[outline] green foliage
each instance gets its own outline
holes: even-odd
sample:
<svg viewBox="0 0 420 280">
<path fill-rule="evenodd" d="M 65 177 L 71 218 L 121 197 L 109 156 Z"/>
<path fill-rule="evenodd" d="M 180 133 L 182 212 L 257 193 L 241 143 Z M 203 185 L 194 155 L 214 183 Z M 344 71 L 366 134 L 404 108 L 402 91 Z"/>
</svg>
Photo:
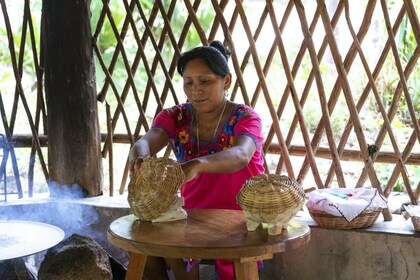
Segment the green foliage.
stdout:
<svg viewBox="0 0 420 280">
<path fill-rule="evenodd" d="M 397 44 L 399 51 L 399 55 L 404 63 L 408 62 L 412 56 L 415 50 L 419 44 L 416 40 L 414 30 L 411 25 L 409 19 L 406 14 L 401 24 L 397 39 Z M 407 81 L 407 85 L 410 92 L 410 96 L 415 112 L 420 112 L 420 66 L 417 64 L 412 73 Z M 400 111 L 402 122 L 408 124 L 412 123 L 410 116 L 406 98 L 404 98 L 402 102 Z M 416 5 L 418 10 L 419 1 L 417 1 Z M 420 117 L 418 114 L 416 118 Z"/>
<path fill-rule="evenodd" d="M 390 164 L 376 164 L 376 171 L 378 178 L 381 183 L 381 185 L 385 185 L 389 180 L 396 165 Z M 409 182 L 412 190 L 415 191 L 417 185 L 420 180 L 420 168 L 414 165 L 407 165 L 406 168 L 408 175 Z M 405 192 L 405 185 L 401 174 L 400 174 L 393 188 L 393 191 L 398 192 Z"/>
<path fill-rule="evenodd" d="M 23 50 L 22 71 L 25 76 L 30 82 L 31 86 L 36 83 L 36 75 L 32 49 L 32 44 L 29 31 L 29 24 L 26 23 L 27 26 L 26 37 L 22 39 L 22 21 L 24 8 L 23 3 L 16 3 L 20 9 L 15 8 L 19 11 L 19 18 L 10 16 L 14 13 L 8 9 L 8 11 L 14 45 L 13 46 L 15 53 L 15 57 L 16 63 L 19 63 L 19 58 L 23 39 L 25 42 Z M 11 70 L 12 60 L 11 52 L 7 34 L 7 29 L 3 21 L 0 24 L 0 38 L 4 38 L 4 40 L 0 40 L 0 65 L 7 65 Z M 34 29 L 34 35 L 38 54 L 40 50 L 39 41 L 40 43 L 40 22 L 36 21 L 41 17 L 37 16 L 41 10 L 41 0 L 35 0 L 30 2 L 31 18 Z M 0 72 L 0 83 L 9 84 L 8 80 L 14 79 L 13 72 L 5 71 Z"/>
<path fill-rule="evenodd" d="M 394 97 L 395 91 L 398 84 L 399 78 L 398 72 L 395 66 L 395 59 L 390 51 L 383 68 L 377 80 L 377 86 L 385 109 L 388 109 Z M 410 24 L 410 20 L 407 14 L 405 14 L 398 31 L 396 34 L 396 42 L 400 59 L 404 67 L 412 57 L 416 48 L 418 47 L 418 43 L 415 37 L 414 30 Z M 419 118 L 418 112 L 420 112 L 420 67 L 417 63 L 409 77 L 406 81 L 410 96 L 414 109 L 417 114 L 416 119 Z M 405 125 L 410 125 L 413 121 L 410 115 L 405 95 L 403 93 L 399 104 L 398 118 L 399 116 L 399 122 Z M 400 3 L 397 4 L 394 0 L 388 3 L 388 8 L 390 11 L 399 8 Z M 370 110 L 379 112 L 376 102 L 372 97 L 370 106 Z M 413 3 L 415 10 L 419 11 L 420 0 L 414 0 Z M 384 24 L 383 29 L 384 34 L 388 33 Z"/>
</svg>

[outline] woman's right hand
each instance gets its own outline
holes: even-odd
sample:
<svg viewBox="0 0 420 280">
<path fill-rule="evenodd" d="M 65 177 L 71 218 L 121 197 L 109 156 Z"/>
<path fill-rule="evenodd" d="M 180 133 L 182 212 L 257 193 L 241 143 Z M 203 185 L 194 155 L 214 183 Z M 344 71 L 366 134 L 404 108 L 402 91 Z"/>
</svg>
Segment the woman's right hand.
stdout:
<svg viewBox="0 0 420 280">
<path fill-rule="evenodd" d="M 151 128 L 147 133 L 134 143 L 130 150 L 129 155 L 130 164 L 129 173 L 130 177 L 133 175 L 135 171 L 139 169 L 142 163 L 144 158 L 153 156 L 157 154 L 162 148 L 168 144 L 169 137 L 165 130 L 161 128 Z"/>
<path fill-rule="evenodd" d="M 144 157 L 138 157 L 134 159 L 130 164 L 129 174 L 130 178 L 132 177 L 136 170 L 137 171 L 139 169 L 144 159 Z"/>
</svg>

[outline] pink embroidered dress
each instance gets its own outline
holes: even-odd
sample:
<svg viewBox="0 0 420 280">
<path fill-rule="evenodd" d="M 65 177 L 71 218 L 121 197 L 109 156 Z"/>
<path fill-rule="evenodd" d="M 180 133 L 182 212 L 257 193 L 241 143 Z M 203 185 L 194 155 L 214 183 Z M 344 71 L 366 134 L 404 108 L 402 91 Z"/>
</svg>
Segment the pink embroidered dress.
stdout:
<svg viewBox="0 0 420 280">
<path fill-rule="evenodd" d="M 237 104 L 235 108 L 231 113 L 224 123 L 220 123 L 221 127 L 217 133 L 216 138 L 211 141 L 201 141 L 197 146 L 197 140 L 193 133 L 194 116 L 191 103 L 185 103 L 164 110 L 159 113 L 153 122 L 152 127 L 159 127 L 164 129 L 169 135 L 172 141 L 177 160 L 181 162 L 185 162 L 198 157 L 212 154 L 230 148 L 233 144 L 233 137 L 240 134 L 248 136 L 253 140 L 257 148 L 251 160 L 247 166 L 235 172 L 229 174 L 217 173 L 212 174 L 208 173 L 202 173 L 196 178 L 186 183 L 181 189 L 181 194 L 184 198 L 185 203 L 184 208 L 234 209 L 241 210 L 236 201 L 236 196 L 247 179 L 264 172 L 262 153 L 262 147 L 263 137 L 261 131 L 261 119 L 252 108 L 245 105 Z M 198 155 L 198 146 L 200 150 Z"/>
</svg>

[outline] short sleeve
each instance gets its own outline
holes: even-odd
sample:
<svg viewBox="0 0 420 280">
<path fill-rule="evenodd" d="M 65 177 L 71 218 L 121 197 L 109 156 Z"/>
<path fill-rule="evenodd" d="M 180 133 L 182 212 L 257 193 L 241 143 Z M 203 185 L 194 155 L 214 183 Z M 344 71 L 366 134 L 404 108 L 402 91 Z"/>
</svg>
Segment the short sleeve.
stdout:
<svg viewBox="0 0 420 280">
<path fill-rule="evenodd" d="M 152 123 L 152 127 L 155 127 L 164 129 L 172 140 L 174 138 L 175 128 L 175 123 L 173 115 L 175 110 L 171 109 L 165 109 L 161 111 L 160 111 L 153 121 Z"/>
<path fill-rule="evenodd" d="M 260 116 L 250 107 L 243 105 L 238 108 L 236 114 L 237 122 L 234 128 L 234 135 L 246 135 L 252 138 L 258 149 L 262 146 L 263 141 L 262 130 L 262 124 Z"/>
</svg>

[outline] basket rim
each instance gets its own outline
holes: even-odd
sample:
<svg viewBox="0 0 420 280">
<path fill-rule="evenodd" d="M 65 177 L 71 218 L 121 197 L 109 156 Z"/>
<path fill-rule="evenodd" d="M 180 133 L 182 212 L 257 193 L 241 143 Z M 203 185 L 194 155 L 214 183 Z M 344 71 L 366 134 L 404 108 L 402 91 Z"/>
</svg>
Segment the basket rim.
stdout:
<svg viewBox="0 0 420 280">
<path fill-rule="evenodd" d="M 363 211 L 351 221 L 347 221 L 344 216 L 336 216 L 324 211 L 308 209 L 309 213 L 312 218 L 319 226 L 323 228 L 344 229 L 350 229 L 365 228 L 371 226 L 377 219 L 383 208 L 376 207 L 378 208 L 367 208 Z"/>
<path fill-rule="evenodd" d="M 272 211 L 281 212 L 286 211 L 291 207 L 302 207 L 305 202 L 305 195 L 302 187 L 296 180 L 284 175 L 267 173 L 263 173 L 254 176 L 248 179 L 242 186 L 235 199 L 242 209 L 252 211 Z"/>
<path fill-rule="evenodd" d="M 334 217 L 344 218 L 344 216 L 340 215 L 341 216 L 331 214 L 325 211 L 317 210 L 309 208 L 308 209 L 309 212 L 314 214 L 315 215 L 322 215 Z M 355 217 L 358 217 L 362 215 L 364 216 L 368 215 L 372 213 L 375 213 L 382 210 L 383 209 L 379 207 L 376 207 L 372 208 L 367 208 L 363 211 L 357 216 Z"/>
</svg>

